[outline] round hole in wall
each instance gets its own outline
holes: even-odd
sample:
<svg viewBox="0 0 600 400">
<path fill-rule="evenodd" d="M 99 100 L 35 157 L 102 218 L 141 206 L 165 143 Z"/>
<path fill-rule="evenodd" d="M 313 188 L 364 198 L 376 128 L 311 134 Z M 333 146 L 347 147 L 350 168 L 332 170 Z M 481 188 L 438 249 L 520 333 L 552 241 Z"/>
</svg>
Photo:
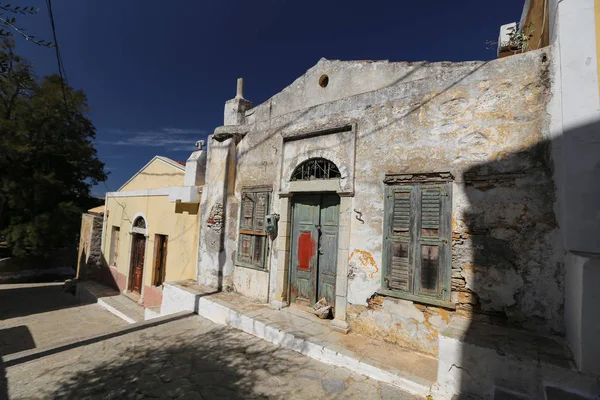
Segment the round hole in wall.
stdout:
<svg viewBox="0 0 600 400">
<path fill-rule="evenodd" d="M 319 79 L 319 85 L 323 88 L 327 87 L 329 80 L 328 75 L 324 74 Z"/>
</svg>

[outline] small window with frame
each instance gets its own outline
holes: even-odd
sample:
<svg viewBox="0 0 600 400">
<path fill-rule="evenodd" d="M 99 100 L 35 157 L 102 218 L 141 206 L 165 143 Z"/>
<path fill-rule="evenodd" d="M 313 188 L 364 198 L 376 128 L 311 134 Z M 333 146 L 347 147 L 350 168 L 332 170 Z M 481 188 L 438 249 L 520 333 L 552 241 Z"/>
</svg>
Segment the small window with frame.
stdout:
<svg viewBox="0 0 600 400">
<path fill-rule="evenodd" d="M 240 214 L 240 224 L 238 242 L 237 265 L 255 269 L 266 270 L 267 236 L 265 228 L 265 218 L 269 209 L 270 193 L 270 189 L 263 188 L 250 188 L 242 190 Z"/>
</svg>

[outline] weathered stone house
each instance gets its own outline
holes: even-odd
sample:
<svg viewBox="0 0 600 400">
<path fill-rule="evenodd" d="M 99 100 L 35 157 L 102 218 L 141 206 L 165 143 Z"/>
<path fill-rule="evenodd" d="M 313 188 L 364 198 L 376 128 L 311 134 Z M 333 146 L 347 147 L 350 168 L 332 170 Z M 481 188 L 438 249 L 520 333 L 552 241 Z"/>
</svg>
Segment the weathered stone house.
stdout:
<svg viewBox="0 0 600 400">
<path fill-rule="evenodd" d="M 593 213 L 594 206 L 564 190 L 568 187 L 580 192 L 570 181 L 574 169 L 580 170 L 579 182 L 588 182 L 585 192 L 598 193 L 591 154 L 575 169 L 574 147 L 589 153 L 581 143 L 593 143 L 591 132 L 579 143 L 571 142 L 568 120 L 573 120 L 570 82 L 580 79 L 579 65 L 565 43 L 570 33 L 558 31 L 558 19 L 564 27 L 583 23 L 586 5 L 565 5 L 561 12 L 555 3 L 550 30 L 553 45 L 545 48 L 549 34 L 538 35 L 540 49 L 488 62 L 395 63 L 384 61 L 321 61 L 279 93 L 257 107 L 243 97 L 241 81 L 235 98 L 225 104 L 224 123 L 209 137 L 206 185 L 203 194 L 201 235 L 197 281 L 203 285 L 232 290 L 276 307 L 306 307 L 325 297 L 335 310 L 330 329 L 343 332 L 350 330 L 438 357 L 437 394 L 462 393 L 489 394 L 499 387 L 536 398 L 544 387 L 555 385 L 590 393 L 598 389 L 598 347 L 591 339 L 599 324 L 587 322 L 597 307 L 583 302 L 590 292 L 580 278 L 597 272 L 593 243 L 577 234 L 569 201 Z M 576 218 L 589 234 L 598 233 L 598 218 L 591 224 L 579 214 Z M 548 16 L 546 10 L 524 11 L 524 18 Z M 269 232 L 269 221 L 276 221 L 276 232 Z M 590 102 L 597 105 L 597 85 Z M 465 370 L 477 371 L 477 376 L 468 375 Z"/>
<path fill-rule="evenodd" d="M 437 355 L 437 334 L 447 326 L 454 314 L 468 316 L 478 314 L 544 332 L 563 333 L 562 296 L 562 250 L 556 244 L 559 234 L 553 210 L 553 185 L 548 140 L 549 119 L 546 109 L 550 97 L 549 52 L 537 51 L 504 60 L 461 63 L 413 63 L 321 61 L 283 91 L 254 109 L 240 96 L 226 104 L 225 125 L 216 129 L 209 142 L 207 182 L 203 214 L 210 219 L 215 209 L 223 211 L 223 228 L 216 229 L 204 220 L 198 277 L 201 284 L 229 286 L 240 293 L 282 306 L 299 298 L 312 304 L 324 296 L 335 306 L 334 328 L 344 330 L 350 328 Z M 277 239 L 252 233 L 263 229 L 245 229 L 244 218 L 263 218 L 265 214 L 279 214 Z M 301 277 L 298 270 L 310 272 L 310 276 Z"/>
<path fill-rule="evenodd" d="M 236 97 L 225 104 L 224 122 L 208 139 L 205 176 L 194 184 L 202 189 L 198 217 L 196 282 L 204 287 L 236 292 L 277 309 L 309 307 L 323 298 L 334 308 L 330 330 L 358 333 L 422 353 L 437 360 L 437 381 L 429 391 L 444 399 L 461 392 L 493 398 L 499 389 L 539 399 L 548 386 L 588 393 L 600 392 L 600 347 L 595 339 L 600 332 L 597 315 L 599 308 L 593 282 L 598 276 L 600 218 L 597 213 L 598 133 L 599 108 L 598 59 L 590 58 L 600 31 L 590 20 L 591 0 L 567 0 L 563 2 L 527 2 L 524 18 L 541 18 L 538 49 L 487 62 L 459 62 L 320 61 L 290 85 L 257 107 L 244 98 L 240 80 Z M 198 299 L 173 284 L 161 313 L 185 309 L 198 311 Z M 584 58 L 571 47 L 577 41 Z"/>
</svg>

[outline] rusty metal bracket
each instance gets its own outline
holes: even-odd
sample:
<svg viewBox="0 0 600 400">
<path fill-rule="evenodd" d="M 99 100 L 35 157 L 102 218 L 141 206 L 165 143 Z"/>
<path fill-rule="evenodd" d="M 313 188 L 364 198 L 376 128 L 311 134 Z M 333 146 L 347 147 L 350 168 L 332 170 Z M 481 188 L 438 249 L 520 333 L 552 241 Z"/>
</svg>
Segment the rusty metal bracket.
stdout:
<svg viewBox="0 0 600 400">
<path fill-rule="evenodd" d="M 362 218 L 362 212 L 359 211 L 355 209 L 353 211 L 359 215 L 356 215 L 355 218 L 363 224 L 365 223 L 363 219 Z"/>
</svg>

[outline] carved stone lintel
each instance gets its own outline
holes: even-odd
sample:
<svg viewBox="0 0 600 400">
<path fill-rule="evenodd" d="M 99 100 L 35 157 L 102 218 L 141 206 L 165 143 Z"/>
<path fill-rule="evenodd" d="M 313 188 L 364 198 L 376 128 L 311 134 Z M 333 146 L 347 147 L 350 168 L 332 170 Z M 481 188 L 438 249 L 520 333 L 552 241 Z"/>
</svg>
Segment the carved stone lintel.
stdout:
<svg viewBox="0 0 600 400">
<path fill-rule="evenodd" d="M 248 126 L 244 125 L 226 125 L 215 128 L 213 138 L 219 142 L 222 142 L 230 138 L 234 138 L 234 140 L 237 144 L 247 134 L 248 130 Z"/>
<path fill-rule="evenodd" d="M 427 172 L 423 173 L 413 173 L 391 174 L 386 174 L 384 179 L 384 183 L 388 184 L 397 183 L 404 183 L 427 182 L 439 182 L 454 181 L 454 176 L 449 172 Z"/>
</svg>

